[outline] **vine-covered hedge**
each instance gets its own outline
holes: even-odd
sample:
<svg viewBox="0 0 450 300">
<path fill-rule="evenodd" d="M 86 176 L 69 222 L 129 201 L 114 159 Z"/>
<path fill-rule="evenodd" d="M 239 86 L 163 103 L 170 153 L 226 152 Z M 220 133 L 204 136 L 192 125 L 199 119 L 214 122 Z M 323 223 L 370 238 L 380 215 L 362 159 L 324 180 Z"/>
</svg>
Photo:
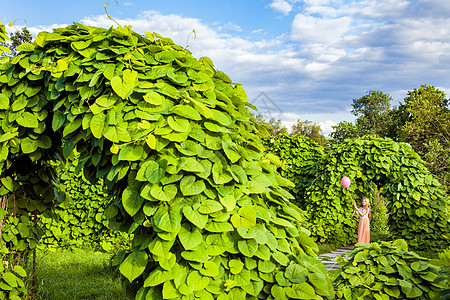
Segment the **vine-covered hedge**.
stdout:
<svg viewBox="0 0 450 300">
<path fill-rule="evenodd" d="M 411 247 L 416 249 L 433 248 L 437 249 L 447 248 L 450 242 L 449 202 L 441 185 L 426 168 L 422 160 L 412 149 L 409 144 L 395 142 L 389 139 L 371 138 L 363 139 L 347 140 L 331 149 L 324 159 L 315 165 L 316 179 L 309 188 L 306 200 L 307 214 L 312 222 L 311 232 L 322 242 L 330 242 L 351 243 L 356 240 L 357 226 L 357 221 L 349 219 L 353 210 L 350 198 L 340 182 L 341 177 L 346 176 L 350 177 L 352 181 L 349 191 L 357 202 L 365 196 L 365 186 L 374 181 L 382 189 L 384 194 L 389 201 L 388 207 L 390 216 L 390 230 L 394 238 L 402 238 L 408 241 Z"/>
<path fill-rule="evenodd" d="M 31 198 L 35 207 L 46 201 L 51 203 L 55 197 L 42 198 L 45 191 L 59 180 L 45 180 L 51 171 L 43 168 L 46 159 L 54 159 L 59 154 L 67 158 L 75 148 L 80 154 L 78 167 L 90 182 L 103 178 L 114 201 L 107 208 L 111 226 L 134 235 L 131 253 L 124 255 L 120 268 L 127 291 L 137 299 L 189 297 L 203 299 L 252 298 L 276 299 L 289 298 L 332 298 L 334 293 L 323 266 L 316 258 L 317 247 L 302 224 L 305 214 L 288 200 L 293 198 L 284 188 L 293 184 L 278 174 L 272 156 L 263 157 L 264 148 L 256 133 L 256 124 L 251 120 L 244 90 L 221 71 L 217 71 L 209 58 L 195 59 L 187 50 L 156 34 L 139 35 L 127 27 L 104 29 L 76 24 L 50 33 L 40 33 L 33 44 L 27 43 L 17 47 L 21 53 L 0 69 L 0 119 L 2 123 L 0 139 L 7 150 L 0 152 L 0 172 L 20 170 L 11 167 L 15 160 L 22 160 L 36 168 L 46 185 L 42 186 L 13 172 L 13 179 L 24 186 L 32 182 L 35 193 Z"/>
<path fill-rule="evenodd" d="M 411 251 L 408 251 L 408 244 L 403 240 L 400 239 L 393 242 L 385 242 L 366 244 L 358 244 L 354 249 L 346 254 L 350 257 L 349 261 L 340 257 L 336 258 L 343 266 L 340 274 L 334 282 L 336 285 L 336 298 L 349 300 L 354 299 L 404 299 L 408 298 L 417 299 L 440 299 L 439 293 L 447 287 L 444 282 L 439 282 L 435 281 L 439 273 L 439 267 L 431 263 L 429 259 L 422 257 Z"/>
<path fill-rule="evenodd" d="M 82 174 L 77 174 L 73 163 L 68 163 L 63 172 L 61 180 L 66 196 L 66 200 L 54 208 L 53 211 L 46 211 L 39 221 L 44 233 L 41 242 L 42 246 L 47 247 L 87 247 L 102 248 L 107 251 L 112 251 L 114 247 L 116 252 L 125 245 L 128 239 L 127 234 L 114 231 L 108 227 L 107 213 L 105 211 L 110 201 L 107 194 L 103 191 L 104 187 L 104 180 L 99 180 L 96 184 L 92 184 L 87 181 Z"/>
<path fill-rule="evenodd" d="M 17 143 L 10 143 L 10 139 L 19 135 L 17 128 L 10 128 L 10 123 L 20 117 L 13 113 L 9 120 L 6 110 L 10 106 L 8 97 L 3 93 L 6 89 L 3 85 L 11 79 L 11 86 L 18 82 L 3 73 L 10 65 L 8 56 L 0 56 L 0 159 L 0 253 L 2 261 L 0 265 L 0 299 L 19 299 L 27 293 L 26 281 L 28 276 L 25 267 L 30 255 L 41 237 L 42 231 L 34 226 L 35 218 L 31 212 L 38 210 L 42 211 L 46 209 L 47 205 L 51 205 L 57 194 L 53 190 L 55 174 L 45 163 L 39 164 L 26 159 L 19 159 L 16 155 L 19 149 Z M 0 23 L 0 44 L 9 39 L 4 26 Z M 44 199 L 40 201 L 34 201 L 37 197 L 34 187 Z M 0 55 L 2 51 L 11 53 L 8 48 L 0 45 Z M 46 173 L 46 177 L 39 174 L 38 169 Z M 27 122 L 28 120 L 22 117 L 18 122 Z M 44 136 L 42 144 L 46 144 L 47 140 Z M 19 178 L 25 182 L 18 182 L 16 178 Z M 33 131 L 28 134 L 38 134 Z M 4 132 L 10 130 L 9 134 Z"/>
<path fill-rule="evenodd" d="M 307 196 L 305 192 L 308 186 L 310 186 L 315 178 L 315 174 L 312 172 L 314 164 L 318 162 L 323 156 L 323 147 L 310 138 L 304 136 L 281 134 L 280 135 L 261 138 L 267 152 L 276 155 L 281 160 L 281 165 L 278 170 L 281 176 L 287 178 L 293 182 L 296 185 L 288 191 L 295 197 L 294 203 L 303 209 L 306 209 L 305 202 L 303 201 Z"/>
</svg>

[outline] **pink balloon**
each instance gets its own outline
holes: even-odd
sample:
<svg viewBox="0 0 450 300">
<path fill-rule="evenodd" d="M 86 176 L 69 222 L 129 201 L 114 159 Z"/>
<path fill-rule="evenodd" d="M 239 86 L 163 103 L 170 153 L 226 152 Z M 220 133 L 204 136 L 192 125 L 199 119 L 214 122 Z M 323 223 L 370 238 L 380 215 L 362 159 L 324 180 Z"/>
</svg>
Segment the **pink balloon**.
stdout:
<svg viewBox="0 0 450 300">
<path fill-rule="evenodd" d="M 349 177 L 342 177 L 341 182 L 341 183 L 344 187 L 348 189 L 348 188 L 351 184 L 351 181 Z"/>
</svg>

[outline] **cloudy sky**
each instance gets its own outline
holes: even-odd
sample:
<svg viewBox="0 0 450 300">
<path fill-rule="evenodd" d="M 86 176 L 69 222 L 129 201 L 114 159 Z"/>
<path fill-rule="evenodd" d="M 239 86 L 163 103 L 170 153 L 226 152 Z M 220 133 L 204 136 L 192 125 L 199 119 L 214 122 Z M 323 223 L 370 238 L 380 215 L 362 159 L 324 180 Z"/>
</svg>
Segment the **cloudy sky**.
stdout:
<svg viewBox="0 0 450 300">
<path fill-rule="evenodd" d="M 438 0 L 252 0 L 211 1 L 203 0 L 155 1 L 135 0 L 108 2 L 94 0 L 58 1 L 15 0 L 11 1 L 2 1 L 0 15 L 3 24 L 13 22 L 18 29 L 25 24 L 33 33 L 78 22 L 94 26 L 107 27 L 114 25 L 106 16 L 103 3 L 108 3 L 107 11 L 120 25 L 132 25 L 134 30 L 141 33 L 152 31 L 173 39 L 178 45 L 188 46 L 194 57 L 208 56 L 214 61 L 216 68 L 225 72 L 234 82 L 241 83 L 247 92 L 250 101 L 256 105 L 261 113 L 280 119 L 289 127 L 298 119 L 319 122 L 325 134 L 329 133 L 332 125 L 344 120 L 353 121 L 354 117 L 350 112 L 353 99 L 363 97 L 369 90 L 380 90 L 394 97 L 394 105 L 403 100 L 408 91 L 426 84 L 433 85 L 449 94 L 450 87 L 450 1 Z"/>
</svg>

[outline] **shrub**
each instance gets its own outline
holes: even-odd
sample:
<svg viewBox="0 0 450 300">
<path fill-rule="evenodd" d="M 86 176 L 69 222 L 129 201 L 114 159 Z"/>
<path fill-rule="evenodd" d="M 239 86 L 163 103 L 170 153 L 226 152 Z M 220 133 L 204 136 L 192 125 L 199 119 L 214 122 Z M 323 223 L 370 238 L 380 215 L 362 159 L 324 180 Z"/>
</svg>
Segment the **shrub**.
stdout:
<svg viewBox="0 0 450 300">
<path fill-rule="evenodd" d="M 441 267 L 438 277 L 433 281 L 436 283 L 441 284 L 445 287 L 447 287 L 445 289 L 439 292 L 439 293 L 442 297 L 443 300 L 445 300 L 450 299 L 450 248 L 445 250 L 441 253 L 439 253 L 439 259 L 435 259 L 431 260 L 431 262 Z"/>
<path fill-rule="evenodd" d="M 434 281 L 438 276 L 438 267 L 431 263 L 429 259 L 420 256 L 413 252 L 409 251 L 407 243 L 400 239 L 393 242 L 385 242 L 366 244 L 357 244 L 355 249 L 346 254 L 351 258 L 348 261 L 344 258 L 340 257 L 336 258 L 337 262 L 343 265 L 342 270 L 338 277 L 334 280 L 336 291 L 336 297 L 340 299 L 374 299 L 378 300 L 387 299 L 420 298 L 421 299 L 438 299 L 438 294 L 445 287 L 444 283 L 438 283 Z"/>
</svg>

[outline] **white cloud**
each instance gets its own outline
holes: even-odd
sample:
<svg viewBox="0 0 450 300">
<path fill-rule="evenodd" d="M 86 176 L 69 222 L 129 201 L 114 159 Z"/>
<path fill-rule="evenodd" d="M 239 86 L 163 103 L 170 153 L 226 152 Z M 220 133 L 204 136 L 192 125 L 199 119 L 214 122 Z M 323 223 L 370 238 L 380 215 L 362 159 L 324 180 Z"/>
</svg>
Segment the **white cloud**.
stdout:
<svg viewBox="0 0 450 300">
<path fill-rule="evenodd" d="M 355 117 L 348 111 L 353 99 L 361 97 L 369 90 L 379 90 L 392 95 L 397 102 L 403 100 L 408 91 L 426 84 L 437 86 L 448 94 L 450 73 L 450 6 L 447 1 L 429 0 L 406 1 L 402 0 L 349 0 L 304 0 L 301 6 L 295 8 L 295 1 L 278 1 L 289 5 L 289 12 L 296 12 L 289 33 L 270 38 L 264 28 L 255 32 L 247 32 L 236 23 L 208 24 L 200 19 L 184 17 L 175 14 L 165 15 L 155 11 L 147 11 L 134 18 L 116 20 L 123 25 L 132 25 L 134 30 L 141 33 L 152 31 L 173 39 L 175 43 L 185 47 L 188 35 L 195 29 L 197 39 L 189 38 L 189 49 L 195 57 L 208 56 L 214 61 L 216 68 L 226 72 L 234 82 L 242 83 L 250 103 L 263 91 L 285 112 L 293 115 L 280 114 L 280 118 L 287 124 L 293 124 L 297 119 L 321 122 L 324 132 L 329 131 L 333 122 L 352 121 Z M 81 23 L 108 28 L 114 24 L 105 15 L 83 18 Z M 66 25 L 55 25 L 30 29 L 32 33 Z"/>
<path fill-rule="evenodd" d="M 269 6 L 269 7 L 278 12 L 284 15 L 288 15 L 292 10 L 292 6 L 288 1 L 282 0 L 273 0 Z"/>
<path fill-rule="evenodd" d="M 320 18 L 301 14 L 297 14 L 294 19 L 291 29 L 291 37 L 292 41 L 301 42 L 305 42 L 315 44 L 315 43 L 327 46 L 340 42 L 345 34 L 350 30 L 352 22 L 352 18 L 348 17 L 334 18 L 336 19 Z"/>
<path fill-rule="evenodd" d="M 217 30 L 220 31 L 231 31 L 242 32 L 242 28 L 236 24 L 235 24 L 231 22 L 228 22 L 223 25 L 219 26 L 218 26 Z"/>
</svg>

